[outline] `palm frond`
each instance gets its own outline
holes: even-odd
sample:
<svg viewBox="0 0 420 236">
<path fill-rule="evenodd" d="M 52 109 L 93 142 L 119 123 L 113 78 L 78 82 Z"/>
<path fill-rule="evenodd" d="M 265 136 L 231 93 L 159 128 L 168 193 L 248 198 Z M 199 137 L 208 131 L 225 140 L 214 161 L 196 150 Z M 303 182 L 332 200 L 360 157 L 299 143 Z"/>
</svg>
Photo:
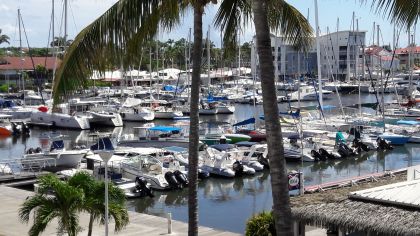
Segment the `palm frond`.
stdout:
<svg viewBox="0 0 420 236">
<path fill-rule="evenodd" d="M 37 236 L 41 234 L 52 220 L 58 216 L 56 209 L 47 205 L 44 205 L 35 211 L 34 222 L 30 229 L 28 233 L 31 236 Z"/>
<path fill-rule="evenodd" d="M 293 44 L 295 48 L 301 50 L 305 50 L 309 48 L 311 44 L 313 32 L 309 22 L 297 9 L 283 0 L 269 0 L 267 4 L 268 4 L 268 21 L 271 31 L 281 34 L 288 42 Z"/>
<path fill-rule="evenodd" d="M 307 19 L 294 7 L 283 0 L 267 0 L 268 16 L 270 30 L 276 33 L 280 33 L 286 40 L 294 45 L 298 49 L 306 50 L 311 44 L 312 29 Z M 238 28 L 247 26 L 252 17 L 252 10 L 249 0 L 236 0 L 232 1 L 224 0 L 221 4 L 214 20 L 215 26 L 221 28 L 224 34 L 223 39 L 225 46 L 228 50 L 236 45 L 236 36 Z"/>
<path fill-rule="evenodd" d="M 125 205 L 118 204 L 114 203 L 110 203 L 109 206 L 109 211 L 110 217 L 111 215 L 114 220 L 115 224 L 114 230 L 117 232 L 123 229 L 129 222 L 129 218 L 127 210 L 125 206 Z"/>
<path fill-rule="evenodd" d="M 53 87 L 54 93 L 54 103 L 56 104 L 63 98 L 82 88 L 86 87 L 88 79 L 94 70 L 104 71 L 114 65 L 118 65 L 127 66 L 133 58 L 139 55 L 142 43 L 152 38 L 156 33 L 159 25 L 162 25 L 163 29 L 170 29 L 176 25 L 179 21 L 180 16 L 187 6 L 184 1 L 172 0 L 120 0 L 95 21 L 89 25 L 79 33 L 65 55 L 62 63 L 57 72 Z"/>
<path fill-rule="evenodd" d="M 371 8 L 377 13 L 381 13 L 390 20 L 394 23 L 401 26 L 410 27 L 416 24 L 420 17 L 420 0 L 373 0 L 371 1 L 361 0 L 362 3 L 371 2 Z"/>
<path fill-rule="evenodd" d="M 237 43 L 237 34 L 241 27 L 246 27 L 251 19 L 251 6 L 248 0 L 233 0 L 231 1 L 227 0 L 222 1 L 214 19 L 214 25 L 222 30 L 223 34 L 223 41 L 224 45 L 225 53 L 229 53 L 233 49 Z"/>
</svg>

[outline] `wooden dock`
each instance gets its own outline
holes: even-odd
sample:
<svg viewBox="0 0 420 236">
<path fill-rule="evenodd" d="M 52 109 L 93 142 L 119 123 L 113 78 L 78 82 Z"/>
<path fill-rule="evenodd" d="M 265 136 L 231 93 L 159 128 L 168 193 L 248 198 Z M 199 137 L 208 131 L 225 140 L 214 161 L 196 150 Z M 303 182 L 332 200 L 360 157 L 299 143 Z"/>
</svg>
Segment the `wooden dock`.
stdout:
<svg viewBox="0 0 420 236">
<path fill-rule="evenodd" d="M 25 224 L 20 221 L 18 217 L 18 210 L 27 197 L 33 195 L 33 192 L 18 189 L 5 186 L 0 186 L 0 235 L 16 236 L 27 235 L 31 224 Z M 129 212 L 130 222 L 128 226 L 122 231 L 118 233 L 114 233 L 113 230 L 114 224 L 111 222 L 109 226 L 110 231 L 110 235 L 145 235 L 150 236 L 173 235 L 187 235 L 188 225 L 183 222 L 172 220 L 172 234 L 168 234 L 168 220 L 165 218 L 139 213 L 133 212 Z M 242 234 L 220 231 L 212 228 L 204 227 L 199 226 L 199 236 L 238 236 Z M 79 222 L 83 229 L 83 231 L 78 235 L 86 235 L 87 233 L 88 220 L 89 218 L 87 214 L 80 214 Z M 42 235 L 57 235 L 56 230 L 57 221 L 53 221 L 46 229 Z M 93 230 L 93 235 L 104 235 L 104 226 L 100 226 L 95 222 Z"/>
</svg>

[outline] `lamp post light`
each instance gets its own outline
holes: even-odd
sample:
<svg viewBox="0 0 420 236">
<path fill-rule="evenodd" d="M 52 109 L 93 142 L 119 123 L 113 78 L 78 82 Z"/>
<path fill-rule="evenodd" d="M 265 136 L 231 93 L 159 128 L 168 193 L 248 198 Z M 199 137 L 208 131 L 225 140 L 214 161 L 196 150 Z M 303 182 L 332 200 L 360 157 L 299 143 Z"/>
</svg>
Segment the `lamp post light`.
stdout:
<svg viewBox="0 0 420 236">
<path fill-rule="evenodd" d="M 111 150 L 104 149 L 102 150 L 96 150 L 95 153 L 97 153 L 104 162 L 105 164 L 105 208 L 105 236 L 108 236 L 108 221 L 109 223 L 108 214 L 109 216 L 108 211 L 108 163 L 112 156 L 114 152 L 115 151 Z"/>
</svg>

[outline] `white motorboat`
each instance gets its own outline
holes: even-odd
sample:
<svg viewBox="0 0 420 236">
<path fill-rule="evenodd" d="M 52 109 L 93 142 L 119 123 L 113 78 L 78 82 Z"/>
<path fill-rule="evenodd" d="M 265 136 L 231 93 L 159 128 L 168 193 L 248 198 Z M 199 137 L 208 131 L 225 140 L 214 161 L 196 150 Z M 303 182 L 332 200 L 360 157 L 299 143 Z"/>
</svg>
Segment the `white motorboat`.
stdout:
<svg viewBox="0 0 420 236">
<path fill-rule="evenodd" d="M 64 169 L 77 168 L 80 163 L 82 158 L 87 154 L 88 150 L 66 150 L 64 146 L 64 141 L 60 139 L 61 140 L 56 140 L 52 142 L 49 150 L 44 151 L 40 148 L 35 149 L 29 149 L 23 157 L 25 159 L 32 159 L 36 160 L 47 159 L 55 159 L 55 166 L 46 167 L 46 168 L 59 169 Z"/>
<path fill-rule="evenodd" d="M 40 111 L 33 111 L 30 117 L 30 122 L 32 125 L 47 126 L 51 126 L 63 128 L 80 129 L 84 130 L 85 129 L 90 129 L 90 125 L 89 118 L 84 116 L 63 114 L 61 113 L 56 113 L 49 111 L 44 112 Z"/>
<path fill-rule="evenodd" d="M 148 108 L 142 107 L 138 107 L 140 108 L 122 108 L 120 111 L 120 116 L 121 114 L 123 120 L 128 121 L 141 121 L 139 122 L 146 121 L 151 121 L 155 119 L 155 113 L 151 110 Z"/>
<path fill-rule="evenodd" d="M 121 115 L 117 113 L 102 111 L 99 112 L 91 111 L 86 112 L 91 116 L 89 119 L 89 121 L 92 126 L 94 125 L 105 126 L 118 127 L 123 126 L 123 123 Z"/>
<path fill-rule="evenodd" d="M 160 119 L 173 119 L 177 117 L 182 117 L 183 115 L 182 111 L 175 110 L 174 108 L 170 107 L 163 107 L 161 106 L 154 109 L 155 117 L 155 118 Z"/>
<path fill-rule="evenodd" d="M 131 156 L 126 160 L 122 161 L 120 164 L 120 169 L 121 173 L 125 178 L 134 179 L 137 177 L 142 177 L 149 183 L 151 188 L 159 190 L 172 189 L 182 188 L 183 186 L 188 185 L 187 179 L 182 171 L 184 171 L 182 167 L 178 164 L 174 162 L 172 163 L 173 165 L 168 168 L 163 167 L 163 163 L 154 157 L 147 155 L 134 155 L 136 156 Z"/>
<path fill-rule="evenodd" d="M 146 107 L 142 107 L 140 106 L 142 102 L 140 99 L 132 98 L 127 98 L 123 105 L 122 106 L 119 111 L 121 116 L 124 121 L 151 121 L 155 119 L 155 114 L 150 108 Z"/>
<path fill-rule="evenodd" d="M 32 111 L 36 110 L 32 107 L 27 107 L 17 106 L 13 101 L 9 100 L 2 100 L 1 98 L 0 103 L 0 112 L 1 114 L 10 115 L 11 117 L 11 119 L 26 119 L 30 118 Z"/>
<path fill-rule="evenodd" d="M 224 103 L 218 103 L 217 106 L 217 114 L 233 114 L 235 111 L 235 106 L 230 104 Z"/>
<path fill-rule="evenodd" d="M 319 91 L 315 90 L 313 86 L 303 86 L 299 88 L 300 92 L 298 91 L 288 94 L 289 95 L 285 98 L 286 102 L 287 100 L 294 101 L 298 101 L 300 95 L 300 101 L 315 101 L 318 99 L 318 95 Z M 332 91 L 326 90 L 322 90 L 322 95 L 323 99 L 328 99 L 332 98 L 334 94 Z"/>
<path fill-rule="evenodd" d="M 235 145 L 227 144 L 215 144 L 217 145 L 212 145 L 206 149 L 208 150 L 207 154 L 212 155 L 213 155 L 217 162 L 218 161 L 223 161 L 223 164 L 227 167 L 232 169 L 235 173 L 235 175 L 247 174 L 248 175 L 254 175 L 255 173 L 255 169 L 243 164 L 240 160 L 244 157 L 243 156 L 239 156 L 237 155 L 238 153 Z M 213 172 L 208 171 L 211 173 Z"/>
</svg>

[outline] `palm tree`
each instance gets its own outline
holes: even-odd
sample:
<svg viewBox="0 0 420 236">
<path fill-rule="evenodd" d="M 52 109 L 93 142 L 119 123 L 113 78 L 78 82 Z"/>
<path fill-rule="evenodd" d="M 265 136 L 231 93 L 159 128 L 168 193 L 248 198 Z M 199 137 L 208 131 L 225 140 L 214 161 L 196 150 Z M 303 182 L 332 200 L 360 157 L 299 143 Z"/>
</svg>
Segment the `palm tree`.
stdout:
<svg viewBox="0 0 420 236">
<path fill-rule="evenodd" d="M 278 109 L 276 99 L 274 76 L 274 70 L 272 62 L 272 55 L 270 33 L 271 26 L 281 26 L 281 30 L 286 33 L 290 40 L 299 48 L 304 48 L 304 41 L 298 37 L 307 37 L 306 33 L 299 32 L 303 28 L 293 27 L 293 25 L 299 22 L 292 22 L 298 20 L 305 24 L 301 15 L 297 13 L 295 9 L 284 1 L 260 0 L 252 0 L 253 19 L 256 31 L 257 46 L 257 50 L 260 62 L 260 76 L 263 93 L 263 104 L 267 134 L 267 141 L 268 145 L 273 202 L 273 210 L 277 235 L 292 235 L 291 220 L 292 220 L 287 187 L 287 179 L 283 154 L 284 152 L 283 145 L 278 145 L 277 140 L 282 140 L 281 129 L 281 125 L 278 118 Z M 397 24 L 404 25 L 408 27 L 412 26 L 418 19 L 420 15 L 420 0 L 409 1 L 389 0 L 373 0 L 372 4 L 372 8 L 378 12 L 382 10 L 388 13 L 388 17 Z M 277 24 L 271 21 L 279 21 Z M 278 9 L 273 12 L 272 9 Z"/>
<path fill-rule="evenodd" d="M 211 2 L 215 4 L 216 0 L 185 0 L 181 1 L 175 0 L 120 0 L 99 18 L 80 32 L 66 54 L 58 71 L 54 87 L 54 100 L 55 104 L 68 95 L 88 84 L 86 78 L 94 69 L 105 70 L 110 61 L 117 64 L 115 55 L 125 55 L 129 60 L 123 60 L 123 64 L 128 62 L 140 54 L 141 44 L 155 36 L 159 24 L 167 31 L 179 22 L 179 18 L 191 5 L 194 11 L 194 37 L 192 86 L 190 109 L 191 114 L 189 156 L 190 165 L 189 216 L 189 235 L 197 235 L 197 199 L 196 190 L 198 146 L 198 106 L 202 37 L 202 16 L 205 6 Z M 264 5 L 261 9 L 254 7 L 254 14 L 260 14 L 264 8 L 269 17 L 262 24 L 266 23 L 283 33 L 287 37 L 291 37 L 296 46 L 305 46 L 309 38 L 304 36 L 309 34 L 309 24 L 303 20 L 298 11 L 282 0 L 253 0 Z M 227 49 L 229 44 L 235 45 L 236 41 L 235 33 L 238 25 L 247 23 L 251 18 L 252 12 L 250 0 L 222 0 L 215 22 L 224 30 L 224 44 Z M 281 207 L 277 202 L 288 201 L 288 195 L 285 197 L 285 172 L 281 171 L 284 162 L 281 144 L 273 148 L 273 137 L 269 143 L 271 161 L 274 168 L 272 172 L 273 186 L 273 196 L 279 191 L 281 199 L 276 194 L 275 213 L 276 222 L 283 221 L 287 222 L 290 217 L 280 218 Z M 281 137 L 280 123 L 274 118 L 278 113 L 272 102 L 266 101 L 272 98 L 272 93 L 266 92 L 264 101 L 270 104 L 264 106 L 265 113 L 268 119 L 269 135 L 274 134 L 277 138 Z M 269 44 L 266 35 L 260 32 L 258 41 L 261 52 L 261 58 L 267 58 L 269 52 L 264 49 Z M 260 78 L 268 78 L 268 81 L 264 81 L 264 87 L 272 86 L 264 91 L 270 91 L 274 88 L 273 75 L 271 68 Z M 285 223 L 277 223 L 278 227 L 284 226 L 284 232 L 290 232 L 290 227 Z M 272 67 L 272 62 L 265 61 L 267 67 Z M 264 31 L 269 32 L 270 28 L 264 26 Z M 257 17 L 253 20 L 259 21 L 264 17 Z M 377 0 L 378 5 L 386 0 Z M 393 0 L 402 4 L 400 0 Z M 285 215 L 290 215 L 288 210 Z"/>
<path fill-rule="evenodd" d="M 29 223 L 30 213 L 34 211 L 34 222 L 28 233 L 31 236 L 36 236 L 41 234 L 52 220 L 56 218 L 58 219 L 58 229 L 59 233 L 66 233 L 71 236 L 75 236 L 80 229 L 78 213 L 81 209 L 84 198 L 83 190 L 69 185 L 65 182 L 60 180 L 54 175 L 47 175 L 40 178 L 39 183 L 39 190 L 37 194 L 27 199 L 19 210 L 19 216 L 22 222 Z"/>
<path fill-rule="evenodd" d="M 0 44 L 1 44 L 5 43 L 10 44 L 9 40 L 10 40 L 9 36 L 8 36 L 4 34 L 2 34 L 2 29 L 0 29 Z"/>
<path fill-rule="evenodd" d="M 83 190 L 84 194 L 84 199 L 82 209 L 90 214 L 88 232 L 88 236 L 92 236 L 92 230 L 94 221 L 98 221 L 103 225 L 105 222 L 105 205 L 104 201 L 105 197 L 105 182 L 96 180 L 88 173 L 83 171 L 77 173 L 68 180 L 69 185 Z M 125 195 L 123 191 L 111 183 L 108 185 L 109 203 L 109 213 L 114 220 L 115 226 L 114 230 L 117 232 L 123 229 L 129 222 L 129 218 L 127 210 L 125 206 Z"/>
<path fill-rule="evenodd" d="M 204 7 L 211 2 L 217 4 L 216 0 L 179 1 L 175 0 L 148 1 L 120 0 L 99 18 L 87 27 L 78 35 L 65 56 L 62 64 L 58 71 L 54 87 L 54 98 L 55 104 L 71 92 L 76 90 L 86 85 L 86 74 L 91 73 L 93 69 L 104 69 L 106 62 L 112 61 L 116 55 L 125 55 L 129 57 L 135 57 L 141 44 L 155 35 L 159 24 L 169 30 L 179 21 L 179 17 L 190 5 L 193 9 L 194 14 L 193 70 L 192 75 L 190 111 L 189 158 L 189 196 L 188 200 L 189 210 L 189 235 L 198 235 L 197 192 L 197 176 L 199 131 L 198 127 L 199 121 L 198 111 L 202 44 L 202 16 L 204 12 Z M 251 15 L 251 8 L 247 0 L 239 0 L 231 1 L 222 1 L 220 14 L 215 19 L 225 29 L 225 42 L 236 42 L 235 31 L 241 21 L 237 18 L 242 14 L 247 18 Z M 279 23 L 273 19 L 272 23 Z M 232 11 L 239 14 L 231 14 Z M 124 64 L 130 60 L 124 60 Z M 305 27 L 301 32 L 305 32 Z"/>
</svg>

